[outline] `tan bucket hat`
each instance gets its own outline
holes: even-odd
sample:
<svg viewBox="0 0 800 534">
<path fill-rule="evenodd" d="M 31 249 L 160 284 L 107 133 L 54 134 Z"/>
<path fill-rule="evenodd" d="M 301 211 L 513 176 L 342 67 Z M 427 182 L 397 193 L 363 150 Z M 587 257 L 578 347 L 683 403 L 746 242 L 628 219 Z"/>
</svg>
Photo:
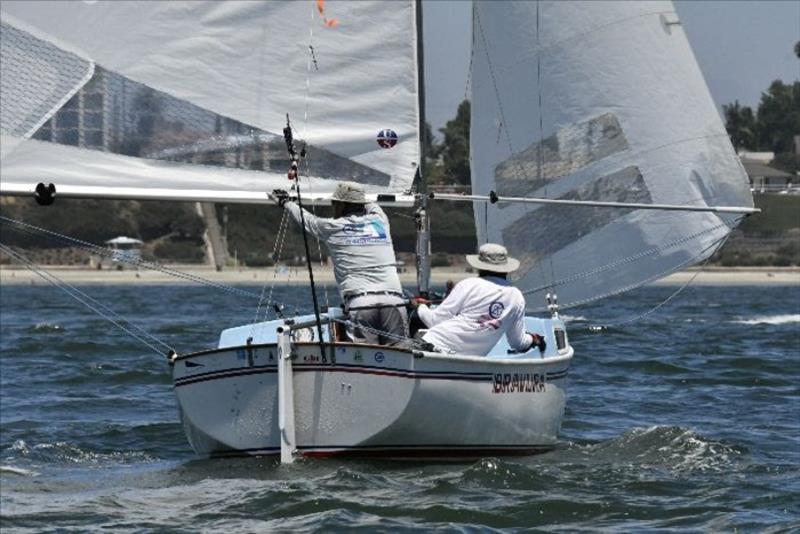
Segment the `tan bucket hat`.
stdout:
<svg viewBox="0 0 800 534">
<path fill-rule="evenodd" d="M 501 273 L 509 273 L 519 269 L 520 263 L 518 260 L 508 256 L 507 249 L 503 246 L 498 244 L 488 243 L 481 246 L 477 255 L 467 255 L 466 258 L 468 264 L 474 268 L 480 270 Z"/>
<path fill-rule="evenodd" d="M 359 184 L 352 182 L 343 182 L 338 184 L 331 198 L 332 201 L 357 204 L 365 204 L 366 202 L 364 188 Z"/>
</svg>

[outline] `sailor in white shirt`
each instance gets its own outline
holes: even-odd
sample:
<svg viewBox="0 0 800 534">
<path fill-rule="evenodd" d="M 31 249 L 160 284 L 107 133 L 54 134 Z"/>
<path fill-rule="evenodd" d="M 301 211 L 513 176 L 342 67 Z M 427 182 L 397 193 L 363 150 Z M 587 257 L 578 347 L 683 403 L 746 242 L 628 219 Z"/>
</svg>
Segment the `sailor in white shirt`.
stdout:
<svg viewBox="0 0 800 534">
<path fill-rule="evenodd" d="M 486 244 L 481 246 L 477 255 L 467 255 L 467 262 L 479 272 L 479 277 L 460 281 L 441 304 L 433 310 L 424 304 L 419 304 L 417 310 L 420 319 L 430 329 L 422 338 L 441 351 L 466 355 L 486 355 L 505 333 L 511 348 L 519 352 L 526 352 L 536 346 L 543 352 L 546 346 L 542 336 L 526 332 L 524 319 L 525 301 L 521 292 L 506 280 L 507 274 L 519 268 L 519 261 L 508 256 L 506 248 L 497 244 Z"/>
</svg>

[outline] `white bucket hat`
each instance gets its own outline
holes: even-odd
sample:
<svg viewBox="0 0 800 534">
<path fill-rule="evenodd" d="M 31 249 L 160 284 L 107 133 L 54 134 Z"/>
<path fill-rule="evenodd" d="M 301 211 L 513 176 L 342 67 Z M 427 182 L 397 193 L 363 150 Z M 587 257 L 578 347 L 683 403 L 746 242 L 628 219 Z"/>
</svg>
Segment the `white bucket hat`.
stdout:
<svg viewBox="0 0 800 534">
<path fill-rule="evenodd" d="M 362 186 L 353 182 L 343 182 L 338 184 L 331 198 L 332 201 L 357 204 L 365 204 L 366 202 L 364 190 Z"/>
<path fill-rule="evenodd" d="M 501 273 L 509 273 L 519 269 L 520 263 L 518 260 L 508 256 L 507 248 L 498 244 L 488 243 L 481 246 L 477 255 L 467 255 L 466 258 L 468 264 L 474 268 L 480 270 Z"/>
</svg>

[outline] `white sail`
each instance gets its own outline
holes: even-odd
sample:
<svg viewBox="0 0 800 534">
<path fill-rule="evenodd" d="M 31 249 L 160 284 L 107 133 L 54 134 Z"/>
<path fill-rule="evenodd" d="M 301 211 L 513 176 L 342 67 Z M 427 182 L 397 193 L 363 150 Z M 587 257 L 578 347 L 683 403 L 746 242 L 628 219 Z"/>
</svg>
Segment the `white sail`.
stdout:
<svg viewBox="0 0 800 534">
<path fill-rule="evenodd" d="M 3 2 L 0 8 L 3 19 L 3 144 L 14 149 L 4 151 L 2 160 L 3 192 L 29 191 L 34 169 L 41 180 L 63 187 L 127 187 L 260 192 L 287 185 L 288 158 L 281 133 L 289 113 L 295 128 L 295 137 L 308 143 L 308 165 L 300 172 L 317 180 L 317 191 L 334 187 L 337 179 L 361 181 L 373 192 L 401 192 L 409 189 L 419 160 L 417 52 L 413 1 L 326 2 L 131 2 L 101 1 Z M 27 85 L 37 88 L 28 107 L 40 113 L 27 121 L 40 127 L 31 135 L 22 128 L 6 128 L 6 115 L 23 115 L 23 110 L 11 110 L 16 100 L 4 80 L 17 88 Z M 76 79 L 71 87 L 81 89 L 74 97 L 41 72 L 42 67 L 65 70 L 65 58 L 72 59 L 77 74 L 80 64 L 97 66 L 89 82 Z M 164 172 L 164 164 L 155 160 L 171 160 L 174 167 L 185 166 L 177 179 Z M 17 64 L 12 73 L 7 66 L 6 55 L 13 55 Z M 240 172 L 220 171 L 220 166 L 240 168 Z M 54 104 L 63 105 L 50 121 Z M 19 72 L 30 79 L 21 85 Z"/>
<path fill-rule="evenodd" d="M 473 25 L 474 31 L 471 144 L 473 193 L 512 196 L 656 204 L 753 206 L 747 178 L 735 154 L 673 8 L 670 2 L 475 2 Z M 558 294 L 560 306 L 573 305 L 627 290 L 704 259 L 714 251 L 738 220 L 732 215 L 586 207 L 475 203 L 475 215 L 479 239 L 504 243 L 522 262 L 517 281 L 532 309 L 544 309 L 546 292 Z"/>
</svg>

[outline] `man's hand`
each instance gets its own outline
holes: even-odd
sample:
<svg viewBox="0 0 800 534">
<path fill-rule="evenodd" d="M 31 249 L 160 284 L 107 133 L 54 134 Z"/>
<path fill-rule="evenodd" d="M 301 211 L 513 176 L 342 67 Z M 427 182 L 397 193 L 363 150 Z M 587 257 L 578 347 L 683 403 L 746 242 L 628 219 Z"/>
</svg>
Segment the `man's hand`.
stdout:
<svg viewBox="0 0 800 534">
<path fill-rule="evenodd" d="M 287 191 L 280 189 L 275 189 L 272 193 L 268 194 L 269 198 L 274 201 L 282 208 L 283 208 L 286 202 L 289 201 L 289 195 Z"/>
<path fill-rule="evenodd" d="M 426 305 L 430 303 L 427 299 L 420 297 L 413 297 L 409 299 L 408 305 L 412 310 L 417 309 L 420 304 L 426 304 Z"/>
<path fill-rule="evenodd" d="M 534 347 L 538 347 L 540 354 L 544 354 L 547 346 L 544 337 L 539 335 L 535 333 L 527 332 L 532 338 L 532 343 L 529 349 Z"/>
</svg>

